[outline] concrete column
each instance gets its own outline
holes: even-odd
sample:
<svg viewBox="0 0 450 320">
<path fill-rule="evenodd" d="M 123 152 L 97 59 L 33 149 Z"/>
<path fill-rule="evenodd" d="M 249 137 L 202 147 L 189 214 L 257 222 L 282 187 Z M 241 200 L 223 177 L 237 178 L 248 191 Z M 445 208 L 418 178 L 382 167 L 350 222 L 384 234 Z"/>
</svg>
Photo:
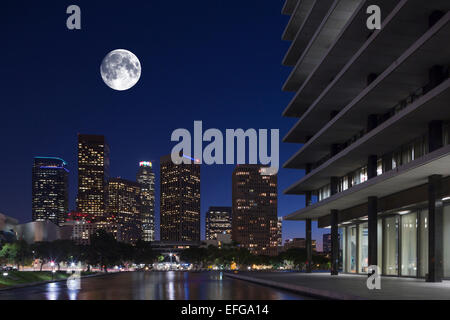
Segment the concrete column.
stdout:
<svg viewBox="0 0 450 320">
<path fill-rule="evenodd" d="M 352 174 L 348 174 L 350 175 L 347 175 L 348 184 L 348 188 L 351 188 L 353 186 L 352 183 Z"/>
<path fill-rule="evenodd" d="M 371 179 L 377 176 L 377 161 L 378 159 L 376 155 L 369 155 L 367 163 L 368 161 L 367 167 L 368 179 Z"/>
<path fill-rule="evenodd" d="M 428 133 L 429 137 L 428 142 L 428 148 L 429 152 L 432 152 L 442 147 L 443 145 L 443 126 L 442 121 L 438 120 L 434 121 L 431 121 L 428 126 Z"/>
<path fill-rule="evenodd" d="M 333 195 L 338 193 L 339 179 L 339 177 L 331 177 L 330 180 L 330 194 Z"/>
<path fill-rule="evenodd" d="M 305 174 L 309 174 L 310 173 L 312 169 L 312 165 L 311 163 L 307 163 L 305 166 Z"/>
<path fill-rule="evenodd" d="M 433 175 L 428 177 L 428 203 L 429 225 L 429 246 L 428 269 L 429 271 L 427 281 L 430 282 L 442 282 L 443 274 L 443 202 L 441 198 L 442 196 L 442 175 Z"/>
<path fill-rule="evenodd" d="M 305 222 L 306 245 L 306 271 L 307 273 L 311 273 L 312 255 L 312 246 L 311 227 L 312 223 L 311 219 L 306 219 Z"/>
<path fill-rule="evenodd" d="M 338 210 L 331 210 L 331 275 L 338 275 L 339 259 L 339 251 L 338 230 Z"/>
<path fill-rule="evenodd" d="M 330 120 L 332 120 L 339 112 L 339 110 L 332 110 L 330 113 Z"/>
<path fill-rule="evenodd" d="M 392 151 L 391 153 L 385 154 L 383 157 L 383 173 L 388 171 L 392 170 L 392 155 L 393 157 Z"/>
<path fill-rule="evenodd" d="M 424 87 L 424 94 L 427 93 L 444 81 L 446 77 L 444 69 L 444 67 L 439 65 L 435 65 L 429 69 L 429 83 L 425 86 Z"/>
<path fill-rule="evenodd" d="M 305 207 L 310 206 L 312 202 L 312 192 L 310 191 L 306 191 L 305 194 Z"/>
<path fill-rule="evenodd" d="M 378 255 L 377 226 L 377 215 L 378 207 L 377 209 L 378 197 L 369 197 L 368 200 L 368 262 L 369 266 L 372 265 L 377 265 L 378 263 L 377 259 Z"/>
<path fill-rule="evenodd" d="M 367 121 L 367 132 L 371 131 L 372 130 L 377 127 L 378 122 L 377 124 L 378 116 L 376 114 L 372 114 L 368 116 Z"/>
<path fill-rule="evenodd" d="M 369 85 L 379 76 L 375 73 L 370 73 L 367 77 L 367 85 Z"/>
</svg>

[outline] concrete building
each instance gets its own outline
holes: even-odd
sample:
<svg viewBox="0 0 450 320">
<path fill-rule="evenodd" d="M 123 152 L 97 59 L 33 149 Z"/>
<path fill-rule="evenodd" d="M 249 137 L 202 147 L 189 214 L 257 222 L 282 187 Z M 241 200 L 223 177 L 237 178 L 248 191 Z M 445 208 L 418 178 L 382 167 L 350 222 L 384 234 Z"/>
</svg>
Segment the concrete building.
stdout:
<svg viewBox="0 0 450 320">
<path fill-rule="evenodd" d="M 232 240 L 231 233 L 224 233 L 220 234 L 217 234 L 217 237 L 214 239 L 206 239 L 204 242 L 204 243 L 203 247 L 207 247 L 210 245 L 212 245 L 220 248 L 221 247 L 224 245 L 230 245 L 232 244 Z"/>
<path fill-rule="evenodd" d="M 0 213 L 0 242 L 11 242 L 15 240 L 16 238 L 16 233 L 15 229 L 18 224 L 18 220 L 16 219 Z"/>
<path fill-rule="evenodd" d="M 218 235 L 225 234 L 231 235 L 232 227 L 232 207 L 210 207 L 206 213 L 205 220 L 205 240 L 217 240 Z"/>
<path fill-rule="evenodd" d="M 177 165 L 172 162 L 170 155 L 161 157 L 160 163 L 160 235 L 161 241 L 184 241 L 182 242 L 200 241 L 200 165 L 193 161 L 189 164 L 181 164 Z"/>
<path fill-rule="evenodd" d="M 434 282 L 450 277 L 450 192 L 450 121 L 450 81 L 449 77 L 450 55 L 450 2 L 446 0 L 421 1 L 359 0 L 309 1 L 287 0 L 282 12 L 291 16 L 282 38 L 292 42 L 282 64 L 293 67 L 283 89 L 294 93 L 294 97 L 284 111 L 282 116 L 297 118 L 297 122 L 282 140 L 287 143 L 304 144 L 285 164 L 284 168 L 305 170 L 305 176 L 285 190 L 286 194 L 306 196 L 305 206 L 286 216 L 286 220 L 306 221 L 307 238 L 311 231 L 311 220 L 318 220 L 318 227 L 331 227 L 332 274 L 337 275 L 339 271 L 350 273 L 366 273 L 369 265 L 378 265 L 384 275 L 418 277 Z M 369 5 L 379 5 L 382 13 L 382 26 L 380 30 L 368 30 L 366 23 L 369 16 L 366 12 Z"/>
<path fill-rule="evenodd" d="M 295 248 L 305 249 L 307 247 L 306 244 L 306 239 L 304 238 L 293 238 L 291 239 L 287 239 L 283 247 L 284 250 L 287 250 Z M 311 248 L 314 253 L 316 250 L 316 240 L 312 240 L 311 244 L 312 248 Z"/>
<path fill-rule="evenodd" d="M 277 175 L 264 175 L 260 173 L 266 168 L 260 165 L 239 165 L 234 169 L 232 177 L 232 239 L 241 246 L 247 249 L 254 254 L 273 255 L 277 254 L 278 241 L 277 234 L 278 233 L 277 226 L 278 219 L 277 214 Z"/>
<path fill-rule="evenodd" d="M 48 220 L 60 226 L 64 221 L 64 217 L 68 210 L 68 173 L 67 164 L 63 159 L 52 157 L 35 157 L 33 162 L 32 173 L 32 221 L 44 221 Z"/>
<path fill-rule="evenodd" d="M 18 240 L 23 240 L 30 244 L 37 242 L 49 242 L 57 240 L 61 238 L 60 231 L 60 227 L 49 220 L 43 221 L 35 221 L 23 224 L 18 224 L 15 228 Z"/>
</svg>

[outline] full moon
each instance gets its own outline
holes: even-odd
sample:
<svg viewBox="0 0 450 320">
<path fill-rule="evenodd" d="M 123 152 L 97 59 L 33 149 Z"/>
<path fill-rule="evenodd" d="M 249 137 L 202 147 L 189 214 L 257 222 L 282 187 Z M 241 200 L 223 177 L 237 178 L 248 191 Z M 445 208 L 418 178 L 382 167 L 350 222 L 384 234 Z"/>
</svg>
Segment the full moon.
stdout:
<svg viewBox="0 0 450 320">
<path fill-rule="evenodd" d="M 130 89 L 139 81 L 141 74 L 141 65 L 139 59 L 130 51 L 122 49 L 118 49 L 112 51 L 105 56 L 101 65 L 100 70 L 103 81 L 111 88 L 115 90 L 122 91 Z"/>
</svg>

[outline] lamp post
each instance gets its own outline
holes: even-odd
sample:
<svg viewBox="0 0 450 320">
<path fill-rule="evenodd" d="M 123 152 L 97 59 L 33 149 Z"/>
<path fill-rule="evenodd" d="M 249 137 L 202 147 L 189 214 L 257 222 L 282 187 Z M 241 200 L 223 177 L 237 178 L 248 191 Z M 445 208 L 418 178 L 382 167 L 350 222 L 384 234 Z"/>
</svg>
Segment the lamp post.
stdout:
<svg viewBox="0 0 450 320">
<path fill-rule="evenodd" d="M 55 264 L 54 261 L 51 261 L 51 264 L 50 264 L 52 268 L 52 282 L 54 279 L 54 275 L 55 271 L 54 268 Z"/>
</svg>

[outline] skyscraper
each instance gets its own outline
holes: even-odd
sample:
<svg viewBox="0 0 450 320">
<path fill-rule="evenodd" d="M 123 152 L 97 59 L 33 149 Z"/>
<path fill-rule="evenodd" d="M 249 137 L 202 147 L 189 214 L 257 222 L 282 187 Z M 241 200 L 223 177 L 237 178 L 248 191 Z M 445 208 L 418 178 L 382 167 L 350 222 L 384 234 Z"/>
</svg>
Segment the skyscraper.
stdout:
<svg viewBox="0 0 450 320">
<path fill-rule="evenodd" d="M 252 253 L 257 254 L 274 255 L 277 251 L 277 240 L 273 241 L 273 228 L 277 228 L 277 175 L 262 175 L 261 172 L 265 167 L 258 165 L 238 165 L 233 172 L 232 181 L 232 204 L 233 208 L 232 221 L 232 239 L 237 242 L 243 247 L 249 249 Z"/>
<path fill-rule="evenodd" d="M 141 238 L 141 219 L 140 215 L 141 201 L 141 187 L 138 183 L 119 178 L 111 178 L 108 183 L 108 192 L 107 211 L 111 220 L 117 224 L 117 240 L 123 242 L 134 243 Z"/>
<path fill-rule="evenodd" d="M 200 241 L 200 165 L 196 164 L 184 164 L 176 165 L 172 162 L 170 154 L 161 158 L 160 162 L 160 210 L 161 214 L 160 231 L 160 236 L 162 241 Z"/>
<path fill-rule="evenodd" d="M 210 207 L 206 214 L 205 221 L 205 240 L 217 240 L 217 234 L 231 234 L 232 222 L 232 207 Z"/>
<path fill-rule="evenodd" d="M 140 215 L 142 231 L 142 240 L 147 241 L 154 241 L 154 221 L 155 199 L 155 175 L 152 169 L 152 162 L 139 162 L 139 168 L 136 179 L 141 187 L 141 202 Z"/>
<path fill-rule="evenodd" d="M 67 163 L 63 160 L 59 158 L 49 157 L 35 157 L 32 170 L 32 221 L 43 221 L 48 220 L 58 225 L 63 224 L 65 215 L 68 211 L 68 174 Z"/>
<path fill-rule="evenodd" d="M 105 137 L 101 135 L 88 135 L 78 134 L 78 186 L 77 209 L 80 212 L 90 214 L 96 222 L 106 219 L 106 191 L 109 166 L 109 147 L 106 142 Z"/>
</svg>

